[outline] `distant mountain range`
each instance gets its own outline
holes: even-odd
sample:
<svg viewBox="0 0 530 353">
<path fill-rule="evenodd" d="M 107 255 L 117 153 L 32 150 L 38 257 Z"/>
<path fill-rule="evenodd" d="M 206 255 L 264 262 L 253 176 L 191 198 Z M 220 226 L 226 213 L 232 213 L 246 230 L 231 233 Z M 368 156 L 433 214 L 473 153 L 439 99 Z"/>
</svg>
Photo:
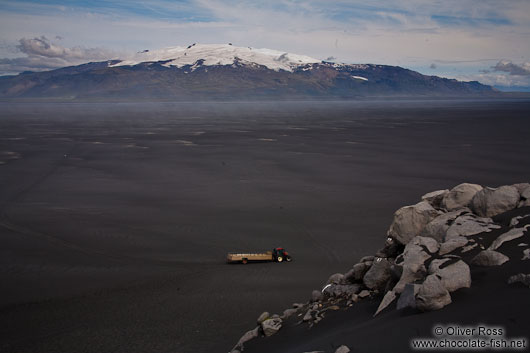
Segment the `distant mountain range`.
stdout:
<svg viewBox="0 0 530 353">
<path fill-rule="evenodd" d="M 90 63 L 43 72 L 24 72 L 18 75 L 0 77 L 0 98 L 79 100 L 128 100 L 132 99 L 167 100 L 276 99 L 320 98 L 325 99 L 347 99 L 365 97 L 398 96 L 431 97 L 489 97 L 501 94 L 493 88 L 475 81 L 465 82 L 433 76 L 426 76 L 414 71 L 394 66 L 366 64 L 340 64 L 318 60 L 305 56 L 265 49 L 224 45 L 194 45 L 186 47 L 176 47 L 155 51 L 145 50 L 126 60 L 116 60 Z"/>
</svg>

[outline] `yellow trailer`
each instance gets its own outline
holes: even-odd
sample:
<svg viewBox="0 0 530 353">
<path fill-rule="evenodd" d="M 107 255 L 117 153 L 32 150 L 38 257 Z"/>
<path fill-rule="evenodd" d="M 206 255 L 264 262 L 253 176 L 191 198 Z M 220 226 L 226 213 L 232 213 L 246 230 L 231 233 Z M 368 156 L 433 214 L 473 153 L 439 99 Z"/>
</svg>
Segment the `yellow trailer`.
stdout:
<svg viewBox="0 0 530 353">
<path fill-rule="evenodd" d="M 279 262 L 283 262 L 284 260 L 288 262 L 292 261 L 291 256 L 282 248 L 276 248 L 271 251 L 257 253 L 229 253 L 227 256 L 227 263 L 241 263 L 245 264 L 251 261 L 262 262 L 272 261 Z"/>
</svg>

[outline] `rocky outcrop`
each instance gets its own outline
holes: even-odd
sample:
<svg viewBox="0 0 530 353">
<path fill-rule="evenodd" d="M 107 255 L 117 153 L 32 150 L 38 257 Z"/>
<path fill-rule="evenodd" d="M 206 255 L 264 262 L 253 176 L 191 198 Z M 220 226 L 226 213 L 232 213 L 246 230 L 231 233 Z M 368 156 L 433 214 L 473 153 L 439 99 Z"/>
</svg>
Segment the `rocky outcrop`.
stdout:
<svg viewBox="0 0 530 353">
<path fill-rule="evenodd" d="M 508 261 L 510 259 L 505 255 L 499 252 L 491 250 L 482 251 L 472 259 L 471 263 L 475 265 L 482 266 L 499 266 Z"/>
<path fill-rule="evenodd" d="M 455 187 L 448 192 L 444 197 L 442 201 L 442 205 L 446 210 L 451 211 L 463 208 L 468 206 L 475 195 L 478 191 L 482 190 L 482 186 L 475 184 L 464 183 Z"/>
<path fill-rule="evenodd" d="M 530 226 L 523 220 L 530 215 L 517 211 L 509 223 L 506 216 L 494 217 L 501 213 L 512 210 L 529 199 L 530 183 L 496 188 L 483 188 L 475 184 L 461 184 L 450 190 L 441 190 L 424 195 L 419 203 L 401 208 L 395 214 L 383 246 L 374 256 L 365 256 L 344 274 L 336 273 L 329 277 L 322 290 L 313 291 L 310 301 L 287 310 L 281 316 L 264 313 L 258 319 L 258 331 L 253 330 L 244 335 L 241 342 L 261 332 L 265 335 L 275 334 L 289 317 L 299 317 L 298 322 L 304 322 L 312 326 L 322 320 L 328 311 L 347 308 L 361 301 L 377 298 L 381 300 L 373 316 L 382 315 L 391 308 L 418 310 L 422 312 L 441 309 L 452 302 L 451 293 L 472 287 L 472 267 L 477 266 L 500 266 L 511 259 L 497 250 L 509 245 L 522 250 L 522 260 L 530 260 L 530 251 L 527 230 Z M 530 280 L 530 274 L 520 274 L 510 277 L 509 283 L 522 283 L 528 287 Z M 516 239 L 525 239 L 516 246 L 512 241 Z M 497 232 L 490 232 L 503 228 Z"/>
<path fill-rule="evenodd" d="M 471 202 L 471 207 L 476 214 L 483 217 L 491 217 L 513 209 L 517 207 L 520 199 L 520 195 L 516 187 L 512 186 L 502 186 L 498 188 L 489 188 L 491 187 L 484 188 L 476 193 Z"/>
<path fill-rule="evenodd" d="M 401 208 L 395 212 L 393 221 L 387 234 L 401 244 L 406 245 L 411 239 L 420 234 L 425 226 L 432 220 L 439 215 L 439 212 L 435 209 L 426 201 L 423 201 L 411 206 L 406 206 Z"/>
</svg>

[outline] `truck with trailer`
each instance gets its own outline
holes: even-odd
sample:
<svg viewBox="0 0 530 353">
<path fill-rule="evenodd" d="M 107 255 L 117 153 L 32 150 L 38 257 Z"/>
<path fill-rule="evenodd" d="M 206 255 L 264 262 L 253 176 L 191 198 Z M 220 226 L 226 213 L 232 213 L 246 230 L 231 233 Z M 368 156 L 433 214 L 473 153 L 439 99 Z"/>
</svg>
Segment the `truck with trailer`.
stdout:
<svg viewBox="0 0 530 353">
<path fill-rule="evenodd" d="M 288 262 L 292 261 L 292 256 L 284 249 L 279 247 L 270 251 L 254 253 L 229 253 L 227 256 L 227 263 L 241 263 L 246 264 L 249 262 L 282 262 L 286 261 Z"/>
</svg>

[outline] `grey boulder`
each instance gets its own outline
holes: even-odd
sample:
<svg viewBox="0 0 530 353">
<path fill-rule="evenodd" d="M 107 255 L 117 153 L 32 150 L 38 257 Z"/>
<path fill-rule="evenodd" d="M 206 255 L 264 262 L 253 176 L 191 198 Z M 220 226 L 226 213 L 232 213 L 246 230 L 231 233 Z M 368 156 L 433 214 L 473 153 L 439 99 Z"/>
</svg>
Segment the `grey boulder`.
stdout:
<svg viewBox="0 0 530 353">
<path fill-rule="evenodd" d="M 456 186 L 447 193 L 444 197 L 442 201 L 442 205 L 446 210 L 451 211 L 466 207 L 469 205 L 476 193 L 482 189 L 482 186 L 475 184 L 463 183 Z"/>
<path fill-rule="evenodd" d="M 509 261 L 509 257 L 499 252 L 492 250 L 483 250 L 472 259 L 471 263 L 475 265 L 482 266 L 497 266 L 501 265 L 506 262 Z"/>
<path fill-rule="evenodd" d="M 492 188 L 488 187 L 483 189 L 476 193 L 471 202 L 471 207 L 474 212 L 480 216 L 487 217 L 491 217 L 513 209 L 517 207 L 520 199 L 520 195 L 516 187 L 512 186 L 502 186 L 498 188 Z"/>
<path fill-rule="evenodd" d="M 343 345 L 336 349 L 335 353 L 349 353 L 350 351 L 350 350 L 347 346 Z"/>
<path fill-rule="evenodd" d="M 434 208 L 438 209 L 442 207 L 442 202 L 445 195 L 450 191 L 447 189 L 444 190 L 439 190 L 428 193 L 422 196 L 422 200 L 425 201 L 429 202 Z"/>
<path fill-rule="evenodd" d="M 254 329 L 246 332 L 240 339 L 236 345 L 231 352 L 233 352 L 234 353 L 244 349 L 244 343 L 245 343 L 259 336 L 259 326 Z"/>
<path fill-rule="evenodd" d="M 272 316 L 268 313 L 270 312 L 263 312 L 257 319 L 257 324 L 259 325 L 264 321 L 270 318 Z"/>
<path fill-rule="evenodd" d="M 468 239 L 466 237 L 458 236 L 457 236 L 441 244 L 440 247 L 439 253 L 440 255 L 444 255 L 449 253 L 459 248 L 463 247 L 468 243 Z"/>
<path fill-rule="evenodd" d="M 428 276 L 420 287 L 416 296 L 416 306 L 419 310 L 424 311 L 429 311 L 438 310 L 451 303 L 451 297 L 447 289 L 443 285 L 439 277 L 434 274 Z"/>
<path fill-rule="evenodd" d="M 344 275 L 340 273 L 336 273 L 332 275 L 328 278 L 327 284 L 339 284 L 343 282 L 344 280 Z"/>
<path fill-rule="evenodd" d="M 438 216 L 428 223 L 422 231 L 421 235 L 425 237 L 430 237 L 436 240 L 441 243 L 445 241 L 446 234 L 449 228 L 455 219 L 459 217 L 464 214 L 472 212 L 470 210 L 466 208 L 460 210 L 448 212 Z"/>
<path fill-rule="evenodd" d="M 427 201 L 423 201 L 414 205 L 402 207 L 395 212 L 393 221 L 387 233 L 387 235 L 393 238 L 402 245 L 406 245 L 411 239 L 420 234 L 425 226 L 431 221 L 439 215 L 439 211 L 435 210 Z"/>
<path fill-rule="evenodd" d="M 280 318 L 276 318 L 272 319 L 273 318 L 263 321 L 261 324 L 262 329 L 265 336 L 271 336 L 278 332 L 281 329 L 282 325 L 282 321 Z"/>
<path fill-rule="evenodd" d="M 383 258 L 376 258 L 370 268 L 366 273 L 363 278 L 363 283 L 370 289 L 380 289 L 384 287 L 391 276 L 391 264 L 387 259 Z"/>
<path fill-rule="evenodd" d="M 495 229 L 501 228 L 499 225 L 495 224 L 491 218 L 486 218 L 478 217 L 472 214 L 465 214 L 457 218 L 456 218 L 447 231 L 445 239 L 446 241 L 460 236 L 470 236 L 485 232 L 489 232 Z"/>
<path fill-rule="evenodd" d="M 432 261 L 429 267 L 429 274 L 434 274 L 439 277 L 443 286 L 450 292 L 456 291 L 461 288 L 470 288 L 471 284 L 471 275 L 469 266 L 464 261 L 460 260 L 454 263 L 444 266 L 447 262 L 452 261 L 447 258 L 445 259 L 437 259 Z"/>
</svg>

